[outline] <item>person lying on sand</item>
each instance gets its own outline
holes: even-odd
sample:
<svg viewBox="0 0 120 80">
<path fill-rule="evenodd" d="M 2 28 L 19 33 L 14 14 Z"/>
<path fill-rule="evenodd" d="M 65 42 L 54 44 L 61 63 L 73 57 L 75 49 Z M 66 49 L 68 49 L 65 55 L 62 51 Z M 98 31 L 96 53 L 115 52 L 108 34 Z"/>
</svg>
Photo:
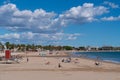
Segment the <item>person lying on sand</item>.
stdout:
<svg viewBox="0 0 120 80">
<path fill-rule="evenodd" d="M 48 65 L 50 64 L 50 63 L 49 61 L 44 64 Z"/>
</svg>

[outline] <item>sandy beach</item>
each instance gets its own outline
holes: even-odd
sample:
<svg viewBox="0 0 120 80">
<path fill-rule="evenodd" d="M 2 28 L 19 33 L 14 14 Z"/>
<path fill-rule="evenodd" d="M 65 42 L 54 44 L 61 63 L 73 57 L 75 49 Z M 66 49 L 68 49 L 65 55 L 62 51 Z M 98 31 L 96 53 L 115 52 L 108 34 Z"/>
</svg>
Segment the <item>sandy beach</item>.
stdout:
<svg viewBox="0 0 120 80">
<path fill-rule="evenodd" d="M 29 56 L 33 54 L 32 53 L 28 54 L 27 53 L 28 59 L 29 59 L 27 63 L 27 58 L 25 57 L 19 62 L 21 63 L 13 64 L 0 64 L 0 80 L 34 80 L 41 80 L 39 79 L 46 80 L 120 80 L 120 65 L 118 64 L 109 63 L 105 62 L 101 62 L 100 65 L 94 65 L 95 61 L 93 60 L 81 58 L 71 58 L 71 62 L 62 62 L 63 58 L 65 61 L 68 57 L 55 57 L 51 56 L 45 57 L 36 56 L 39 54 L 34 53 L 34 56 Z M 60 68 L 59 66 L 60 63 Z"/>
</svg>

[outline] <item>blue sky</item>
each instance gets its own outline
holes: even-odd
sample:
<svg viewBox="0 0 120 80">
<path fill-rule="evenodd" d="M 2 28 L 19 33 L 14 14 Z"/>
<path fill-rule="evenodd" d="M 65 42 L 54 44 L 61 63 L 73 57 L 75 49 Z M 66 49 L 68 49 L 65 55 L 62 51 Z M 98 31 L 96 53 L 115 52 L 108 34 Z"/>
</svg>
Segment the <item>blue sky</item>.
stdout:
<svg viewBox="0 0 120 80">
<path fill-rule="evenodd" d="M 119 39 L 120 31 L 120 26 L 119 28 L 120 22 L 120 1 L 118 0 L 45 0 L 0 0 L 0 41 L 4 43 L 4 42 L 8 41 L 14 43 L 30 43 L 46 45 L 52 44 L 50 45 L 61 45 L 82 46 L 110 46 L 108 45 L 115 46 L 120 46 L 120 37 Z"/>
</svg>

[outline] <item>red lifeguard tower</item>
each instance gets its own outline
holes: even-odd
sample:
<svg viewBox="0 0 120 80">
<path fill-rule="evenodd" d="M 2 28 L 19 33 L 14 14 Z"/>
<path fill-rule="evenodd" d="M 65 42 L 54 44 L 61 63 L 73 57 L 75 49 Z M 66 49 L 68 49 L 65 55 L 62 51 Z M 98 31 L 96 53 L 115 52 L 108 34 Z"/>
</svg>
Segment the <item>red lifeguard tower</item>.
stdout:
<svg viewBox="0 0 120 80">
<path fill-rule="evenodd" d="M 9 50 L 5 50 L 5 59 L 7 60 L 11 58 L 11 51 Z"/>
</svg>

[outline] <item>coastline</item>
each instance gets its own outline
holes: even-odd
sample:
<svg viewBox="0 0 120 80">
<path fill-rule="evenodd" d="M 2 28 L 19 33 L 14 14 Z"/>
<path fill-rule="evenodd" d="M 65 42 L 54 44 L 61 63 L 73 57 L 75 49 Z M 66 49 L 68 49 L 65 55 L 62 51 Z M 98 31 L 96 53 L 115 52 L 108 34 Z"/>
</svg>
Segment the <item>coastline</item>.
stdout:
<svg viewBox="0 0 120 80">
<path fill-rule="evenodd" d="M 96 60 L 97 59 L 93 59 L 84 57 L 71 57 L 71 62 L 66 63 L 60 62 L 63 60 L 61 59 L 66 59 L 70 57 L 68 54 L 69 53 L 66 53 L 62 51 L 63 52 L 59 52 L 63 54 L 61 55 L 56 55 L 52 54 L 52 55 L 50 54 L 46 56 L 41 56 L 37 54 L 39 53 L 34 53 L 32 52 L 27 54 L 27 58 L 28 57 L 30 61 L 29 62 L 31 66 L 33 63 L 38 65 L 40 60 L 42 62 L 40 62 L 42 65 L 48 61 L 50 61 L 53 65 L 55 68 L 50 67 L 52 68 L 47 67 L 49 68 L 47 69 L 55 70 L 59 70 L 59 69 L 58 67 L 57 69 L 57 64 L 60 63 L 66 66 L 64 67 L 66 68 L 61 68 L 60 70 L 67 70 L 69 71 L 70 69 L 74 71 L 75 70 L 88 70 L 88 68 L 91 72 L 90 68 L 91 69 L 94 71 L 95 70 L 97 66 L 94 64 Z M 115 68 L 118 67 L 120 67 L 120 64 L 106 61 L 100 60 L 99 63 L 100 61 L 100 66 L 98 66 L 99 68 L 97 69 L 102 68 L 104 71 L 104 66 L 108 65 L 115 66 L 115 67 L 113 70 L 114 72 L 114 69 L 116 72 L 116 69 Z M 29 63 L 26 63 L 26 57 L 24 57 L 24 59 L 19 63 L 21 64 L 9 64 L 12 65 L 24 65 Z M 38 69 L 36 70 L 43 70 L 43 71 L 47 68 L 43 69 L 45 68 L 41 66 L 41 68 L 40 68 L 36 66 L 36 69 L 35 69 L 31 67 L 29 67 L 30 69 L 34 70 Z M 75 59 L 79 60 L 76 62 L 78 63 L 74 63 Z M 23 71 L 24 69 L 27 70 L 28 70 L 28 69 L 24 67 L 23 69 L 22 67 Z M 13 69 L 15 70 L 19 70 L 19 69 L 18 67 L 17 69 Z M 111 66 L 107 66 L 108 68 Z M 6 66 L 5 63 L 4 66 Z M 110 70 L 105 70 L 108 71 Z M 21 67 L 20 69 L 21 71 Z"/>
<path fill-rule="evenodd" d="M 118 65 L 120 65 L 120 63 L 118 63 L 110 61 L 100 60 L 100 62 L 113 64 Z M 96 59 L 89 58 L 81 57 L 79 58 L 90 60 L 95 61 Z"/>
<path fill-rule="evenodd" d="M 92 51 L 88 50 L 89 51 L 85 50 L 71 50 L 67 51 L 63 51 L 66 52 L 120 52 L 120 50 L 90 50 Z"/>
<path fill-rule="evenodd" d="M 27 52 L 27 54 L 23 52 L 18 52 L 10 54 L 13 55 L 21 55 L 25 57 L 25 56 L 30 57 L 73 57 L 86 59 L 95 61 L 97 59 L 81 56 L 83 55 L 79 56 L 71 56 L 71 53 L 82 52 L 88 52 L 86 53 L 93 52 L 120 52 L 118 51 L 73 51 L 69 50 L 71 51 L 54 51 L 53 54 L 50 55 L 40 56 L 38 52 Z M 120 65 L 120 62 L 118 62 L 110 60 L 99 60 L 106 63 L 109 63 L 116 64 Z M 0 56 L 4 56 L 6 54 L 1 53 L 3 54 L 0 54 Z M 61 54 L 56 54 L 54 53 L 58 53 L 57 52 Z M 29 54 L 28 55 L 28 53 L 29 53 Z"/>
<path fill-rule="evenodd" d="M 62 57 L 62 54 L 59 58 L 59 54 L 58 57 L 53 57 L 55 56 L 50 57 L 50 55 L 46 56 L 43 57 L 38 55 L 38 53 L 28 53 L 27 56 L 27 57 L 22 57 L 24 58 L 19 62 L 21 63 L 13 64 L 0 64 L 0 79 L 3 80 L 34 80 L 32 79 L 39 80 L 41 79 L 46 80 L 56 80 L 60 79 L 65 80 L 74 80 L 72 79 L 79 80 L 98 80 L 99 78 L 103 80 L 119 80 L 120 78 L 120 65 L 112 63 L 104 62 L 104 61 L 99 65 L 94 65 L 95 61 L 91 59 L 85 58 L 80 57 L 80 58 L 73 57 L 71 58 L 71 62 L 61 62 L 61 60 L 69 58 L 67 57 Z M 62 67 L 59 68 L 58 65 L 58 63 L 60 63 Z M 28 56 L 29 60 L 27 63 L 27 58 Z M 49 61 L 49 64 L 47 64 L 45 63 Z M 92 76 L 90 77 L 85 77 L 87 76 Z M 74 61 L 77 60 L 77 63 Z"/>
<path fill-rule="evenodd" d="M 111 52 L 115 53 L 113 52 L 120 53 L 118 51 L 101 51 L 103 52 L 99 51 L 75 51 L 73 52 L 74 51 L 67 53 L 70 54 L 68 53 L 72 54 L 73 58 L 74 56 L 77 57 L 82 57 L 87 59 L 96 60 L 97 57 L 101 59 L 99 60 L 110 63 L 120 64 L 120 62 L 115 60 L 109 59 L 101 58 L 103 57 L 99 55 L 99 53 L 102 54 L 106 53 L 107 52 L 107 53 Z M 90 53 L 94 53 L 92 54 L 97 53 L 95 56 L 92 56 L 88 54 Z M 76 54 L 74 53 L 78 53 L 78 54 Z M 81 54 L 79 54 L 79 53 L 83 53 Z M 96 55 L 96 59 L 95 57 Z M 105 57 L 107 58 L 107 56 Z M 84 55 L 84 53 L 85 53 L 85 54 Z M 86 55 L 86 53 L 87 53 L 87 54 Z M 93 57 L 95 58 L 92 58 Z M 109 57 L 108 56 L 108 58 L 109 58 Z"/>
</svg>

